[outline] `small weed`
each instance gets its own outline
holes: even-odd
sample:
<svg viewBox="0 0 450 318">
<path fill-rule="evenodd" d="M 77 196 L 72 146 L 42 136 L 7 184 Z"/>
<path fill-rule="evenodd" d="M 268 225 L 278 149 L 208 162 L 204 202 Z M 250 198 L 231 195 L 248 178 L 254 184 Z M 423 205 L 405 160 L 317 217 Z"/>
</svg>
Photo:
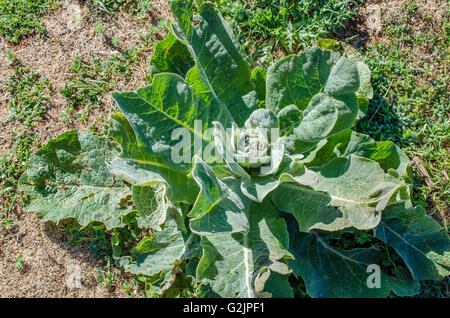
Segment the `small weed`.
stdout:
<svg viewBox="0 0 450 318">
<path fill-rule="evenodd" d="M 94 28 L 95 33 L 100 34 L 104 34 L 106 31 L 106 27 L 103 22 L 103 21 L 100 20 L 95 23 Z"/>
<path fill-rule="evenodd" d="M 5 214 L 4 213 L 0 213 L 0 226 L 4 227 L 8 227 L 13 225 L 14 224 L 12 220 Z"/>
<path fill-rule="evenodd" d="M 122 283 L 122 288 L 127 294 L 129 298 L 133 298 L 136 296 L 136 292 L 139 287 L 139 282 L 135 279 L 130 282 L 126 282 Z"/>
<path fill-rule="evenodd" d="M 96 276 L 97 282 L 98 285 L 102 285 L 106 287 L 108 287 L 112 286 L 117 275 L 117 273 L 112 269 L 114 268 L 110 265 L 106 265 L 108 266 L 100 267 L 95 267 Z"/>
<path fill-rule="evenodd" d="M 120 44 L 120 39 L 117 37 L 113 37 L 112 40 L 112 44 L 116 47 L 118 47 Z"/>
<path fill-rule="evenodd" d="M 148 12 L 149 12 L 154 2 L 147 0 L 142 0 L 138 1 L 134 0 L 90 0 L 89 3 L 93 10 L 98 14 L 116 14 L 122 11 L 129 13 L 137 17 L 142 17 Z"/>
<path fill-rule="evenodd" d="M 23 269 L 25 264 L 23 257 L 20 253 L 16 258 L 15 261 L 15 266 L 16 270 L 20 270 L 19 271 Z"/>
</svg>

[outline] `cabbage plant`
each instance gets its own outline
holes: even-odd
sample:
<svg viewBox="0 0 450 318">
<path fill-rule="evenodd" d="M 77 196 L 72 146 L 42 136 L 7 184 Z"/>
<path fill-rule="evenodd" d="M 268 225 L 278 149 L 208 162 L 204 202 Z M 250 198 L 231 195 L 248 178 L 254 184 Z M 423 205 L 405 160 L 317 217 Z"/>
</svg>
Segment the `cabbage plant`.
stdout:
<svg viewBox="0 0 450 318">
<path fill-rule="evenodd" d="M 212 3 L 206 2 L 196 5 L 190 0 L 174 0 L 169 2 L 176 21 L 171 24 L 169 35 L 157 45 L 151 63 L 151 84 L 132 92 L 113 93 L 121 112 L 111 114 L 110 138 L 101 138 L 82 131 L 70 131 L 51 141 L 34 155 L 20 181 L 20 187 L 26 194 L 24 204 L 27 211 L 37 212 L 43 221 L 59 222 L 64 219 L 76 219 L 82 227 L 99 221 L 109 230 L 125 227 L 130 217 L 148 234 L 126 255 L 115 253 L 117 264 L 129 272 L 147 277 L 153 293 L 162 294 L 171 287 L 182 263 L 194 287 L 209 291 L 205 294 L 226 297 L 293 297 L 292 276 L 303 278 L 308 294 L 313 297 L 386 297 L 391 291 L 400 296 L 412 295 L 418 292 L 420 280 L 441 278 L 449 274 L 449 239 L 447 233 L 419 206 L 413 206 L 411 199 L 412 180 L 408 156 L 391 141 L 378 142 L 352 130 L 357 120 L 363 117 L 373 95 L 368 67 L 362 62 L 349 59 L 337 53 L 315 47 L 277 61 L 268 69 L 250 69 L 230 28 Z M 362 230 L 373 237 L 368 244 L 347 248 L 339 244 L 342 237 Z M 389 245 L 402 263 L 394 269 L 383 266 L 381 244 Z"/>
</svg>

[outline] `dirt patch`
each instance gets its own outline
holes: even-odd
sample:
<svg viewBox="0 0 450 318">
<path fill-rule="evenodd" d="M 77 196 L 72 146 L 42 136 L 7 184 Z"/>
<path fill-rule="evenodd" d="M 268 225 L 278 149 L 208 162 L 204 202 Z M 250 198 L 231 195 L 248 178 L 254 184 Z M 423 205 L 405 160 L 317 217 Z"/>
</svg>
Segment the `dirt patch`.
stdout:
<svg viewBox="0 0 450 318">
<path fill-rule="evenodd" d="M 117 269 L 115 271 L 117 276 L 111 286 L 97 284 L 95 267 L 105 265 L 102 261 L 89 252 L 88 247 L 78 248 L 72 247 L 67 243 L 65 235 L 61 228 L 40 222 L 34 214 L 23 214 L 12 228 L 0 228 L 0 297 L 127 297 L 126 292 L 121 288 L 121 284 L 131 278 Z M 18 265 L 16 261 L 19 255 L 23 257 L 22 266 Z"/>
<path fill-rule="evenodd" d="M 43 18 L 48 34 L 30 37 L 21 41 L 19 45 L 13 45 L 0 38 L 0 154 L 7 152 L 12 146 L 11 136 L 18 125 L 14 121 L 5 123 L 9 111 L 8 107 L 9 97 L 5 85 L 13 69 L 7 65 L 7 49 L 11 50 L 23 65 L 48 78 L 51 84 L 50 107 L 42 120 L 35 125 L 34 132 L 43 144 L 67 130 L 77 128 L 85 130 L 90 123 L 96 124 L 100 116 L 108 116 L 114 104 L 110 94 L 106 94 L 102 108 L 94 108 L 87 120 L 62 123 L 60 116 L 68 106 L 66 99 L 59 92 L 73 76 L 70 70 L 73 58 L 80 56 L 87 62 L 97 58 L 106 59 L 123 52 L 118 50 L 135 47 L 139 42 L 139 36 L 146 34 L 148 24 L 155 24 L 161 19 L 170 19 L 171 15 L 166 0 L 154 0 L 152 9 L 145 18 L 137 19 L 125 13 L 103 18 L 106 32 L 120 39 L 119 49 L 110 45 L 103 35 L 95 33 L 94 26 L 100 17 L 90 15 L 87 7 L 74 0 L 66 0 L 56 9 Z M 19 205 L 11 217 L 15 225 L 11 227 L 0 227 L 0 297 L 127 297 L 127 293 L 121 288 L 121 284 L 132 279 L 118 269 L 114 269 L 117 275 L 112 286 L 97 285 L 95 267 L 106 265 L 89 251 L 88 247 L 75 248 L 69 245 L 62 228 L 41 223 L 34 214 L 26 214 Z M 149 72 L 149 63 L 152 53 L 152 46 L 144 51 L 141 59 L 134 64 L 132 74 L 129 80 L 122 78 L 116 80 L 115 90 L 134 90 L 146 83 L 146 76 Z M 16 267 L 16 260 L 20 254 L 23 258 L 23 266 Z M 164 34 L 155 35 L 154 40 L 161 40 Z"/>
<path fill-rule="evenodd" d="M 81 56 L 86 63 L 96 58 L 104 60 L 122 52 L 118 50 L 135 47 L 139 42 L 139 36 L 145 34 L 148 23 L 156 24 L 160 19 L 170 19 L 171 15 L 166 1 L 162 0 L 153 1 L 153 7 L 146 18 L 137 19 L 125 14 L 120 14 L 104 19 L 104 23 L 107 33 L 120 39 L 120 49 L 111 46 L 102 34 L 95 33 L 95 22 L 100 21 L 98 17 L 89 15 L 88 8 L 81 6 L 77 0 L 66 0 L 55 10 L 44 19 L 44 24 L 47 30 L 47 34 L 23 39 L 17 47 L 0 38 L 0 137 L 0 153 L 4 152 L 12 146 L 7 141 L 16 125 L 14 122 L 4 123 L 9 112 L 8 107 L 8 93 L 5 88 L 5 84 L 13 70 L 7 64 L 7 49 L 10 49 L 24 66 L 36 71 L 43 76 L 49 79 L 52 89 L 50 97 L 51 106 L 42 121 L 37 124 L 36 132 L 43 143 L 67 130 L 77 128 L 84 129 L 97 118 L 102 115 L 108 115 L 114 103 L 110 96 L 105 96 L 103 109 L 94 109 L 90 117 L 83 122 L 75 121 L 66 125 L 61 122 L 60 116 L 68 105 L 67 100 L 59 93 L 65 83 L 71 80 L 73 76 L 71 69 L 73 57 Z M 119 91 L 128 90 L 134 90 L 146 83 L 146 76 L 149 72 L 149 62 L 153 49 L 149 47 L 143 54 L 143 58 L 134 65 L 132 75 L 129 80 L 118 78 L 115 89 Z M 162 39 L 162 35 L 156 35 L 155 40 Z"/>
<path fill-rule="evenodd" d="M 348 29 L 347 37 L 353 34 L 360 34 L 360 38 L 356 38 L 352 41 L 357 43 L 358 45 L 363 43 L 366 46 L 370 46 L 376 43 L 386 43 L 386 38 L 383 32 L 383 27 L 388 24 L 391 24 L 393 20 L 398 20 L 402 15 L 402 11 L 412 2 L 409 0 L 392 0 L 388 1 L 378 0 L 369 0 L 364 5 L 359 8 L 358 13 L 352 24 Z M 449 2 L 444 0 L 415 0 L 414 2 L 417 6 L 417 14 L 413 19 L 411 24 L 413 27 L 412 32 L 421 33 L 430 29 L 434 30 L 438 33 L 442 26 L 442 20 L 446 15 L 449 8 Z"/>
</svg>

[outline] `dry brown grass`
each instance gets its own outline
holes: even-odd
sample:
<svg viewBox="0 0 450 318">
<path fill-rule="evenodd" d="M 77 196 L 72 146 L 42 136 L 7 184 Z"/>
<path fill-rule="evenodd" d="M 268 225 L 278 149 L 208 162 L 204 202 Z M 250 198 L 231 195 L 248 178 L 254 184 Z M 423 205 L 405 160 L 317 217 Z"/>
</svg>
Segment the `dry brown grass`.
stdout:
<svg viewBox="0 0 450 318">
<path fill-rule="evenodd" d="M 0 154 L 8 151 L 12 145 L 11 137 L 13 130 L 17 128 L 17 122 L 4 122 L 9 113 L 8 105 L 9 99 L 5 84 L 13 69 L 7 65 L 7 49 L 11 50 L 22 64 L 48 78 L 51 84 L 50 107 L 42 120 L 38 122 L 34 131 L 39 137 L 40 142 L 44 143 L 65 131 L 76 128 L 85 129 L 89 123 L 95 123 L 100 116 L 108 115 L 113 105 L 113 101 L 109 94 L 104 99 L 103 107 L 92 111 L 88 119 L 82 122 L 76 121 L 66 124 L 62 123 L 60 116 L 68 106 L 66 99 L 59 92 L 67 81 L 71 80 L 73 75 L 70 70 L 73 57 L 80 56 L 87 62 L 97 58 L 106 59 L 120 53 L 105 40 L 103 36 L 94 32 L 94 25 L 98 19 L 94 16 L 87 16 L 88 9 L 75 0 L 64 0 L 59 7 L 43 18 L 48 34 L 25 38 L 17 45 L 13 45 L 0 38 Z M 69 245 L 65 236 L 59 227 L 41 223 L 34 214 L 26 214 L 19 205 L 13 217 L 14 227 L 0 227 L 0 297 L 128 297 L 120 285 L 131 278 L 119 270 L 116 270 L 117 276 L 113 287 L 97 286 L 94 267 L 105 265 L 85 247 L 75 248 Z M 171 19 L 168 6 L 165 0 L 154 0 L 151 13 L 145 18 L 137 20 L 126 13 L 103 18 L 108 34 L 120 38 L 120 49 L 132 48 L 139 43 L 139 34 L 145 34 L 145 28 L 150 23 L 156 24 L 162 18 Z M 149 60 L 152 54 L 152 47 L 145 50 L 139 62 L 135 64 L 130 79 L 117 78 L 116 90 L 134 90 L 146 82 L 146 76 L 149 72 Z M 80 266 L 82 270 L 82 288 L 71 290 L 66 285 L 67 269 L 70 265 Z M 20 271 L 14 267 L 17 255 L 23 255 L 25 265 Z M 161 33 L 155 40 L 163 38 Z M 87 273 L 94 273 L 90 278 Z M 71 22 L 80 19 L 76 24 Z"/>
<path fill-rule="evenodd" d="M 402 10 L 406 4 L 410 3 L 410 0 L 367 0 L 364 5 L 359 7 L 358 14 L 355 19 L 357 22 L 356 29 L 364 31 L 366 35 L 363 40 L 368 47 L 376 43 L 386 43 L 387 38 L 383 31 L 383 26 L 387 24 L 391 24 L 394 19 L 398 19 L 401 14 Z M 425 30 L 440 28 L 444 17 L 449 7 L 449 2 L 444 0 L 414 0 L 418 7 L 419 16 L 413 17 L 413 32 L 422 32 Z M 423 16 L 427 16 L 430 18 L 424 19 Z"/>
<path fill-rule="evenodd" d="M 104 107 L 93 111 L 91 118 L 82 123 L 76 121 L 68 125 L 63 125 L 59 117 L 67 106 L 67 101 L 59 92 L 64 86 L 64 84 L 72 79 L 73 75 L 70 69 L 74 57 L 81 56 L 86 63 L 96 58 L 107 59 L 120 52 L 109 45 L 102 35 L 94 33 L 94 24 L 99 20 L 92 16 L 83 18 L 75 24 L 71 22 L 88 14 L 87 8 L 80 6 L 76 0 L 65 0 L 60 7 L 44 18 L 44 23 L 48 31 L 46 35 L 35 36 L 22 40 L 20 44 L 15 46 L 0 38 L 0 86 L 3 87 L 13 69 L 7 66 L 7 51 L 8 47 L 18 58 L 24 66 L 37 71 L 49 79 L 52 87 L 51 98 L 51 106 L 44 118 L 39 124 L 39 131 L 35 131 L 43 143 L 66 130 L 76 128 L 85 128 L 89 122 L 93 122 L 102 114 L 108 114 L 113 104 L 113 100 L 109 95 L 105 96 Z M 137 20 L 127 14 L 123 14 L 106 19 L 105 25 L 107 29 L 107 33 L 120 39 L 120 48 L 134 48 L 139 42 L 139 34 L 145 34 L 146 25 L 151 22 L 156 23 L 159 19 L 171 17 L 167 3 L 163 0 L 154 1 L 153 11 L 150 16 L 144 19 Z M 152 54 L 152 48 L 148 48 L 139 62 L 134 67 L 133 73 L 129 81 L 118 77 L 116 90 L 134 90 L 145 83 L 146 76 L 149 72 L 149 61 Z M 12 146 L 7 142 L 16 123 L 3 123 L 9 112 L 8 107 L 8 96 L 4 87 L 0 92 L 0 135 L 4 138 L 0 139 L 0 154 Z"/>
<path fill-rule="evenodd" d="M 123 282 L 129 280 L 128 276 L 115 269 L 117 276 L 112 286 L 97 285 L 95 267 L 106 265 L 89 251 L 88 247 L 72 247 L 68 244 L 64 233 L 60 227 L 40 222 L 34 214 L 22 214 L 20 218 L 12 228 L 0 228 L 0 257 L 1 261 L 0 282 L 0 297 L 127 297 L 126 292 L 120 287 Z M 81 288 L 70 289 L 67 281 L 70 276 L 68 271 L 72 266 L 79 266 L 81 274 Z M 22 269 L 16 269 L 15 262 L 18 255 L 23 255 L 24 265 Z"/>
</svg>

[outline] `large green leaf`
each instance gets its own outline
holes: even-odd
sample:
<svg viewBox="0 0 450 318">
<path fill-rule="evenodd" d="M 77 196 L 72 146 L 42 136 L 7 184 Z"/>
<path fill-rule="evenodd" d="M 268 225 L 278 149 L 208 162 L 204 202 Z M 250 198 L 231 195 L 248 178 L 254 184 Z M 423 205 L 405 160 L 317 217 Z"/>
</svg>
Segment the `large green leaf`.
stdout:
<svg viewBox="0 0 450 318">
<path fill-rule="evenodd" d="M 203 254 L 197 269 L 197 275 L 198 279 L 210 284 L 214 291 L 223 297 L 255 297 L 263 294 L 265 285 L 272 272 L 285 275 L 289 273 L 289 269 L 281 260 L 293 257 L 287 252 L 288 244 L 288 234 L 285 221 L 279 217 L 279 212 L 268 201 L 261 204 L 253 203 L 247 214 L 249 222 L 249 228 L 248 232 L 219 234 L 202 237 Z M 272 282 L 270 288 L 272 292 L 276 292 L 272 284 L 281 282 Z"/>
<path fill-rule="evenodd" d="M 350 130 L 345 130 L 338 134 L 328 138 L 326 145 L 322 147 L 317 153 L 313 161 L 307 164 L 309 166 L 319 166 L 324 165 L 337 157 L 348 157 L 353 154 L 377 161 L 386 173 L 392 169 L 407 182 L 411 183 L 412 177 L 409 159 L 405 153 L 397 146 L 393 143 L 388 141 L 377 142 L 368 136 L 354 132 Z"/>
<path fill-rule="evenodd" d="M 298 153 L 303 153 L 313 148 L 318 142 L 343 130 L 350 128 L 354 125 L 358 109 L 358 100 L 354 94 L 350 94 L 338 96 L 332 96 L 320 93 L 313 97 L 309 105 L 302 113 L 302 119 L 299 125 L 293 129 L 292 135 L 287 136 L 287 148 L 292 151 L 293 150 Z"/>
<path fill-rule="evenodd" d="M 111 114 L 111 125 L 109 133 L 120 145 L 122 149 L 121 155 L 110 162 L 108 166 L 112 172 L 136 186 L 148 186 L 163 183 L 167 186 L 167 197 L 172 202 L 182 202 L 193 203 L 198 193 L 198 189 L 194 181 L 186 176 L 186 172 L 174 171 L 164 161 L 161 157 L 147 152 L 145 148 L 140 146 L 137 141 L 135 134 L 128 120 L 121 114 Z"/>
<path fill-rule="evenodd" d="M 218 120 L 227 125 L 231 125 L 232 118 L 229 112 L 225 107 L 210 100 L 210 104 L 206 104 L 203 99 L 199 99 L 188 84 L 178 74 L 162 73 L 154 76 L 153 80 L 151 85 L 138 89 L 137 92 L 114 93 L 113 96 L 135 132 L 137 144 L 148 153 L 161 158 L 164 164 L 174 170 L 187 171 L 191 165 L 191 159 L 196 152 L 201 152 L 202 148 L 196 149 L 196 140 L 200 141 L 204 147 L 211 141 L 203 133 L 208 127 L 212 127 L 212 122 Z M 174 160 L 173 150 L 180 146 L 180 136 L 173 136 L 175 132 L 179 132 L 188 139 L 185 159 L 180 158 L 181 163 Z"/>
<path fill-rule="evenodd" d="M 380 222 L 382 212 L 389 203 L 391 199 L 395 199 L 404 187 L 403 181 L 385 173 L 376 162 L 356 155 L 352 155 L 348 158 L 336 158 L 326 165 L 311 169 L 318 174 L 318 182 L 308 187 L 293 183 L 282 183 L 270 196 L 276 206 L 281 210 L 291 212 L 297 220 L 301 231 L 307 232 L 312 229 L 320 229 L 330 231 L 336 231 L 352 226 L 359 229 L 372 229 Z"/>
<path fill-rule="evenodd" d="M 422 207 L 407 208 L 404 204 L 400 203 L 391 206 L 384 211 L 382 220 L 375 230 L 375 236 L 390 245 L 394 247 L 397 252 L 404 260 L 411 272 L 415 280 L 435 279 L 439 279 L 450 274 L 450 241 L 446 232 L 437 222 L 427 215 Z"/>
<path fill-rule="evenodd" d="M 247 231 L 249 226 L 246 211 L 250 204 L 250 200 L 243 195 L 240 190 L 240 180 L 230 177 L 221 180 L 216 177 L 212 169 L 198 157 L 194 157 L 194 167 L 192 173 L 195 180 L 200 188 L 200 192 L 194 205 L 188 216 L 192 218 L 190 222 L 191 230 L 195 233 L 201 235 L 210 235 L 216 233 L 233 233 Z"/>
<path fill-rule="evenodd" d="M 418 292 L 418 284 L 413 281 L 411 277 L 402 273 L 395 276 L 387 274 L 380 270 L 380 287 L 369 288 L 367 283 L 371 272 L 369 266 L 379 264 L 379 251 L 375 248 L 355 248 L 346 250 L 333 246 L 325 233 L 320 234 L 314 231 L 310 233 L 302 233 L 294 226 L 290 226 L 290 252 L 294 255 L 295 259 L 287 261 L 296 276 L 301 276 L 305 282 L 308 294 L 314 297 L 337 297 L 341 298 L 352 297 L 386 297 L 391 290 L 401 295 L 412 295 Z"/>
<path fill-rule="evenodd" d="M 152 288 L 159 294 L 170 288 L 175 279 L 178 265 L 184 260 L 196 256 L 198 253 L 197 249 L 198 247 L 196 235 L 190 234 L 184 234 L 178 227 L 174 219 L 168 219 L 162 231 L 155 231 L 151 237 L 145 237 L 136 247 L 132 252 L 131 256 L 116 257 L 118 265 L 123 266 L 126 271 L 135 274 L 148 276 L 153 284 Z"/>
<path fill-rule="evenodd" d="M 185 77 L 187 73 L 194 65 L 193 59 L 187 47 L 174 36 L 173 32 L 170 32 L 164 40 L 157 43 L 154 50 L 154 53 L 151 59 L 150 67 L 152 76 L 161 73 L 174 73 L 179 75 Z"/>
<path fill-rule="evenodd" d="M 287 149 L 292 153 L 302 153 L 311 149 L 321 140 L 353 126 L 359 111 L 359 102 L 356 94 L 370 98 L 370 81 L 367 84 L 367 76 L 370 80 L 370 75 L 364 66 L 358 66 L 357 61 L 352 61 L 336 53 L 318 48 L 312 48 L 306 50 L 298 56 L 289 56 L 274 63 L 269 69 L 267 76 L 266 103 L 267 107 L 279 115 L 283 133 L 287 134 Z"/>
<path fill-rule="evenodd" d="M 243 53 L 241 47 L 234 37 L 227 22 L 223 18 L 213 4 L 208 2 L 201 4 L 198 9 L 199 17 L 193 17 L 193 0 L 173 0 L 169 2 L 176 21 L 172 26 L 175 35 L 188 46 L 197 65 L 188 73 L 187 79 L 188 83 L 193 86 L 198 94 L 205 91 L 224 102 L 232 114 L 237 124 L 242 125 L 251 113 L 260 103 L 254 86 L 251 81 L 251 72 L 248 64 L 243 58 Z"/>
<path fill-rule="evenodd" d="M 291 56 L 281 59 L 270 66 L 267 76 L 266 97 L 266 104 L 269 109 L 277 113 L 284 108 L 290 105 L 294 105 L 301 111 L 305 110 L 313 97 L 322 90 L 326 83 L 330 74 L 332 67 L 336 64 L 339 59 L 339 54 L 329 51 L 322 50 L 318 48 L 308 49 L 298 56 Z"/>
<path fill-rule="evenodd" d="M 19 182 L 19 188 L 26 192 L 27 196 L 24 200 L 25 209 L 30 212 L 38 212 L 43 221 L 52 221 L 57 223 L 61 220 L 72 218 L 77 220 L 81 226 L 85 226 L 94 221 L 103 222 L 108 229 L 124 226 L 121 217 L 131 212 L 131 191 L 122 181 L 110 173 L 105 162 L 110 160 L 118 154 L 117 149 L 107 139 L 96 137 L 86 132 L 70 131 L 50 141 L 30 159 L 27 170 L 22 175 Z"/>
</svg>

